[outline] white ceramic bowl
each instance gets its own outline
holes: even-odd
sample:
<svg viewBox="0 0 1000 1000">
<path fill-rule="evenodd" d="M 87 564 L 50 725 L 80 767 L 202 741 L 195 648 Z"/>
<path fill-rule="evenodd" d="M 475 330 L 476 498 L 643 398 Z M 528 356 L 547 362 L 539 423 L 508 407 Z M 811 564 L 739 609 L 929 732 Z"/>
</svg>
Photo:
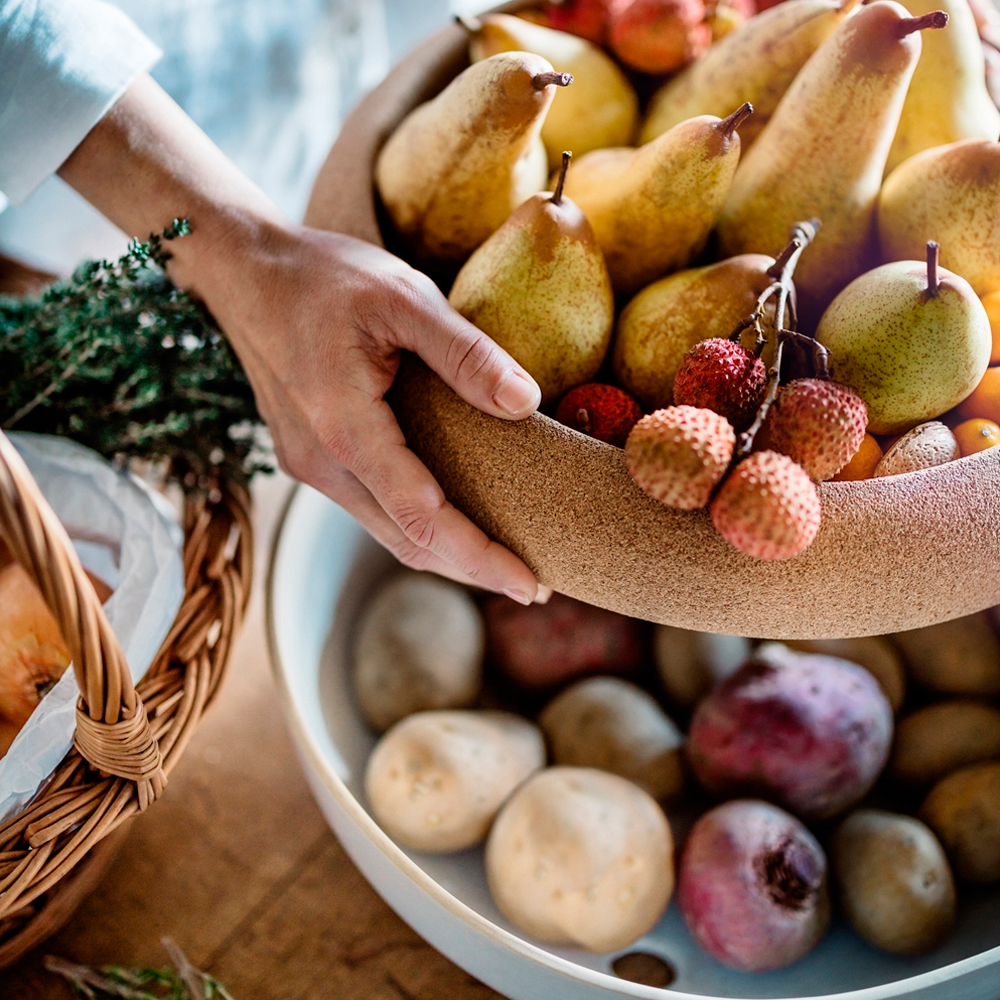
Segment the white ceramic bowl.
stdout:
<svg viewBox="0 0 1000 1000">
<path fill-rule="evenodd" d="M 370 540 L 344 511 L 313 490 L 303 487 L 293 494 L 275 545 L 268 585 L 268 625 L 274 665 L 284 707 L 311 787 L 323 812 L 353 860 L 390 906 L 426 940 L 471 974 L 513 1000 L 594 1000 L 613 997 L 677 998 L 695 996 L 726 998 L 822 998 L 842 1000 L 998 1000 L 1000 996 L 1000 887 L 973 893 L 962 901 L 958 926 L 948 943 L 933 954 L 914 959 L 894 958 L 869 948 L 844 926 L 836 923 L 825 941 L 809 956 L 789 969 L 770 974 L 742 975 L 719 966 L 692 942 L 674 905 L 651 933 L 628 950 L 658 954 L 677 972 L 671 989 L 658 989 L 621 980 L 610 969 L 616 955 L 601 956 L 540 945 L 520 934 L 502 917 L 488 896 L 479 849 L 439 857 L 401 849 L 382 832 L 366 809 L 362 786 L 364 763 L 375 740 L 355 708 L 348 683 L 352 627 L 371 590 L 397 566 L 390 556 Z"/>
</svg>

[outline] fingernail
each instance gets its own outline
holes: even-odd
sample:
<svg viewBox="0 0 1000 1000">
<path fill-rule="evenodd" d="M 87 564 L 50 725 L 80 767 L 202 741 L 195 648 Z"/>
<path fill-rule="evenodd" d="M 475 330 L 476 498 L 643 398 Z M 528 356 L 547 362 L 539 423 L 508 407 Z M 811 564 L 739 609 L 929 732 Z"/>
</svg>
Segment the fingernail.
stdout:
<svg viewBox="0 0 1000 1000">
<path fill-rule="evenodd" d="M 529 376 L 510 371 L 494 392 L 493 401 L 498 407 L 510 416 L 518 416 L 525 415 L 537 408 L 541 400 L 541 394 L 538 386 Z"/>
<path fill-rule="evenodd" d="M 539 584 L 537 593 L 533 603 L 541 605 L 544 605 L 548 603 L 553 594 L 552 588 Z"/>
<path fill-rule="evenodd" d="M 532 600 L 527 593 L 514 589 L 508 589 L 503 591 L 506 596 L 519 603 L 525 606 L 532 605 Z"/>
</svg>

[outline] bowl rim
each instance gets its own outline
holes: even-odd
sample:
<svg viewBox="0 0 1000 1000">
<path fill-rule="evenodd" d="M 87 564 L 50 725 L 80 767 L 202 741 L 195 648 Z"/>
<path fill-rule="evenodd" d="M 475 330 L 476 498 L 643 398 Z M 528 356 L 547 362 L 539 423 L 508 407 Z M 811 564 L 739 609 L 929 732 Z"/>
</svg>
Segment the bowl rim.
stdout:
<svg viewBox="0 0 1000 1000">
<path fill-rule="evenodd" d="M 642 985 L 576 964 L 522 938 L 499 926 L 460 900 L 433 879 L 383 831 L 327 760 L 297 710 L 280 651 L 275 620 L 276 566 L 286 527 L 298 497 L 306 495 L 297 482 L 290 491 L 276 523 L 267 562 L 265 582 L 265 630 L 272 671 L 283 713 L 301 752 L 330 795 L 359 830 L 397 870 L 453 916 L 503 948 L 534 964 L 589 985 L 645 1000 L 741 1000 L 737 998 L 716 998 Z M 904 997 L 923 989 L 943 984 L 1000 960 L 1000 945 L 966 958 L 918 975 L 858 990 L 786 999 L 791 1000 L 891 1000 Z"/>
</svg>

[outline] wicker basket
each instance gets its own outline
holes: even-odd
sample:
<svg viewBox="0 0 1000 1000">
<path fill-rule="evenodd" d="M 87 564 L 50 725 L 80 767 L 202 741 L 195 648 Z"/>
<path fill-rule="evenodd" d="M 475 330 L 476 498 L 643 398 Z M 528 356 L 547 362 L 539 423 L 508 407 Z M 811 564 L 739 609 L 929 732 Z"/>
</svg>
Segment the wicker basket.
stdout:
<svg viewBox="0 0 1000 1000">
<path fill-rule="evenodd" d="M 82 695 L 78 703 L 74 745 L 49 782 L 22 813 L 0 826 L 0 969 L 11 964 L 58 929 L 96 883 L 121 837 L 108 837 L 157 799 L 219 685 L 248 602 L 252 576 L 252 536 L 249 495 L 244 487 L 227 483 L 217 499 L 194 493 L 185 498 L 185 598 L 171 630 L 141 683 L 133 685 L 125 658 L 68 537 L 9 440 L 0 431 L 0 537 L 38 585 L 64 636 Z"/>
</svg>

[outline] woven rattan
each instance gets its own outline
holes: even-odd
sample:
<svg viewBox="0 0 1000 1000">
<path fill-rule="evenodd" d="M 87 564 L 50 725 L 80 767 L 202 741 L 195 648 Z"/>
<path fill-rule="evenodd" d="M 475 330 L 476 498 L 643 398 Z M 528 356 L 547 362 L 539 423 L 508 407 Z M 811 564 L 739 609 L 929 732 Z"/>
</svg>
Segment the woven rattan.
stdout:
<svg viewBox="0 0 1000 1000">
<path fill-rule="evenodd" d="M 134 687 L 119 644 L 68 537 L 9 440 L 0 431 L 0 537 L 38 585 L 63 634 L 81 690 L 73 748 L 27 808 L 0 827 L 0 969 L 59 928 L 94 879 L 94 869 L 108 857 L 108 850 L 94 850 L 102 840 L 158 798 L 220 683 L 249 598 L 252 574 L 252 537 L 249 496 L 243 485 L 227 484 L 213 494 L 191 493 L 185 498 L 185 597 L 173 627 L 144 678 Z"/>
</svg>

